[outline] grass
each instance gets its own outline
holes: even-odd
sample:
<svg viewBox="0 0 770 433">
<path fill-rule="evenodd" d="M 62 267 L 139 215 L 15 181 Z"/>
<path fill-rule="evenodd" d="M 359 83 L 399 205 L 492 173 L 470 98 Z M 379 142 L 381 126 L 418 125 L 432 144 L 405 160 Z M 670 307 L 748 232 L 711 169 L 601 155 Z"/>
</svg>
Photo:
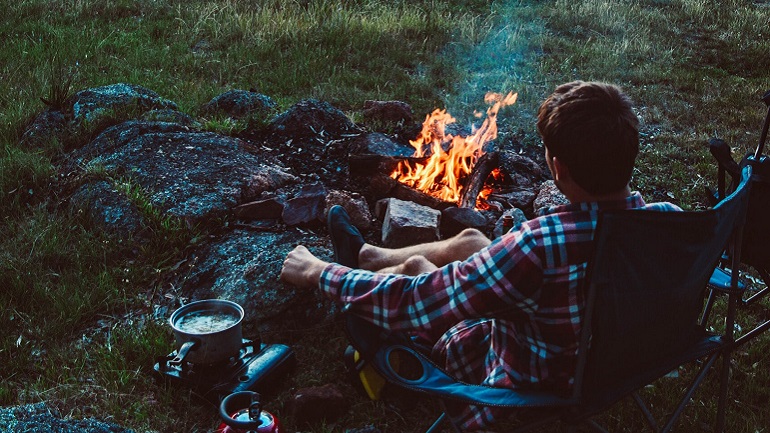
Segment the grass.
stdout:
<svg viewBox="0 0 770 433">
<path fill-rule="evenodd" d="M 143 251 L 131 251 L 125 243 L 92 230 L 84 219 L 70 213 L 57 192 L 62 185 L 54 166 L 68 145 L 53 139 L 36 148 L 18 145 L 24 126 L 47 105 L 58 107 L 75 90 L 126 81 L 148 87 L 193 115 L 209 99 L 229 89 L 254 89 L 275 99 L 283 110 L 305 97 L 326 100 L 356 117 L 366 99 L 404 100 L 419 114 L 446 107 L 459 119 L 470 116 L 486 90 L 519 92 L 519 102 L 499 115 L 506 124 L 500 145 L 524 148 L 540 146 L 533 122 L 537 104 L 559 83 L 575 79 L 610 81 L 621 85 L 634 98 L 642 124 L 642 151 L 633 183 L 650 200 L 669 200 L 691 210 L 706 207 L 703 186 L 715 184 L 715 168 L 704 142 L 715 135 L 732 144 L 736 157 L 757 145 L 764 108 L 757 98 L 768 89 L 770 4 L 763 0 L 520 1 L 450 1 L 312 0 L 239 2 L 234 0 L 80 0 L 74 1 L 24 0 L 5 5 L 0 25 L 0 191 L 0 323 L 5 331 L 0 338 L 0 406 L 44 400 L 77 417 L 100 416 L 141 431 L 210 431 L 217 423 L 213 408 L 202 407 L 191 395 L 157 387 L 148 374 L 156 355 L 166 353 L 172 341 L 165 324 L 149 320 L 148 293 L 200 234 L 164 217 L 148 203 L 141 188 L 97 172 L 129 195 L 147 217 L 150 241 Z M 294 426 L 287 401 L 292 388 L 343 382 L 339 355 L 346 344 L 336 322 L 309 329 L 290 329 L 271 337 L 296 347 L 300 366 L 270 407 L 294 430 L 337 431 L 373 423 L 383 431 L 409 431 L 425 423 L 427 408 L 396 407 L 352 397 L 350 413 L 334 425 Z M 742 348 L 736 356 L 729 422 L 732 431 L 767 431 L 768 336 Z M 707 383 L 679 425 L 681 431 L 703 431 L 713 420 L 715 389 Z M 612 431 L 639 431 L 643 423 L 627 405 L 620 405 L 602 419 Z M 673 394 L 662 385 L 646 390 L 658 408 L 670 403 Z M 241 129 L 242 125 L 208 118 L 205 128 L 226 133 Z M 761 313 L 752 309 L 745 313 L 745 321 L 754 320 Z"/>
</svg>

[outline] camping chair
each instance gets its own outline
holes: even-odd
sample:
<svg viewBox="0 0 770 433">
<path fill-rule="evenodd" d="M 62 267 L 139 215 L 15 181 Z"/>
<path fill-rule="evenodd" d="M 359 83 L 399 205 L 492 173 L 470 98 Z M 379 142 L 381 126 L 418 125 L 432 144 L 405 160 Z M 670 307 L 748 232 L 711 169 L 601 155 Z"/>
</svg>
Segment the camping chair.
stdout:
<svg viewBox="0 0 770 433">
<path fill-rule="evenodd" d="M 695 212 L 663 212 L 647 210 L 604 211 L 600 216 L 595 237 L 595 254 L 588 268 L 586 301 L 573 390 L 572 395 L 559 395 L 545 391 L 495 388 L 458 382 L 438 367 L 405 336 L 389 333 L 352 314 L 347 314 L 347 332 L 352 344 L 361 354 L 362 363 L 368 362 L 387 382 L 446 401 L 458 401 L 471 404 L 521 409 L 538 408 L 536 417 L 529 419 L 514 431 L 528 431 L 552 422 L 562 422 L 573 427 L 584 423 L 598 431 L 607 431 L 590 418 L 604 411 L 625 396 L 632 395 L 654 431 L 669 431 L 721 353 L 733 343 L 728 328 L 724 335 L 708 335 L 698 321 L 703 307 L 707 283 L 726 246 L 731 243 L 732 257 L 739 259 L 740 234 L 748 198 L 751 167 L 743 172 L 743 180 L 733 193 L 713 209 Z M 644 403 L 635 392 L 689 361 L 700 361 L 700 369 L 664 427 L 660 428 Z M 728 379 L 722 375 L 716 430 L 722 431 Z M 436 431 L 447 416 L 443 414 L 427 431 Z M 405 373 L 400 366 L 407 363 L 419 366 Z M 737 286 L 737 276 L 730 279 L 733 287 Z"/>
<path fill-rule="evenodd" d="M 733 191 L 740 180 L 741 169 L 746 166 L 752 166 L 751 190 L 741 251 L 740 264 L 753 269 L 765 287 L 754 293 L 750 293 L 746 284 L 739 280 L 737 307 L 746 307 L 756 303 L 770 293 L 770 228 L 767 221 L 770 214 L 770 159 L 763 154 L 765 144 L 770 126 L 770 90 L 761 98 L 768 108 L 757 149 L 747 154 L 739 164 L 732 159 L 730 147 L 723 140 L 715 139 L 709 140 L 709 150 L 718 162 L 718 188 L 716 194 L 710 194 L 714 205 L 725 197 L 726 192 Z M 709 285 L 712 290 L 701 320 L 703 324 L 707 324 L 715 301 L 719 295 L 730 291 L 729 281 L 733 272 L 739 273 L 739 267 L 731 266 L 730 254 L 726 252 L 723 260 L 713 274 Z M 770 328 L 770 319 L 757 325 L 739 337 L 736 342 L 737 346 L 749 341 Z M 731 184 L 727 186 L 727 176 L 731 177 Z"/>
</svg>

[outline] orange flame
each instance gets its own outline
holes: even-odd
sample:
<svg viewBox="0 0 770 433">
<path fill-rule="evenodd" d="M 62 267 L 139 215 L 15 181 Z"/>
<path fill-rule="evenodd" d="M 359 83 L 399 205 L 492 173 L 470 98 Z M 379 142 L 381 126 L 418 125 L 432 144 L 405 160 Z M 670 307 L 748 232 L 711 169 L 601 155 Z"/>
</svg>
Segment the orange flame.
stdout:
<svg viewBox="0 0 770 433">
<path fill-rule="evenodd" d="M 485 102 L 492 105 L 487 110 L 487 116 L 481 126 L 467 137 L 454 136 L 445 132 L 446 125 L 455 122 L 455 119 L 444 110 L 436 109 L 425 118 L 421 132 L 415 140 L 410 140 L 410 144 L 415 148 L 414 157 L 421 158 L 429 155 L 425 163 L 402 161 L 391 174 L 391 177 L 424 193 L 448 202 L 456 203 L 460 201 L 462 189 L 460 181 L 470 174 L 474 164 L 483 153 L 484 144 L 497 137 L 497 113 L 503 107 L 514 104 L 518 95 L 512 92 L 505 96 L 497 93 L 486 93 Z M 485 191 L 486 195 L 491 191 Z"/>
</svg>

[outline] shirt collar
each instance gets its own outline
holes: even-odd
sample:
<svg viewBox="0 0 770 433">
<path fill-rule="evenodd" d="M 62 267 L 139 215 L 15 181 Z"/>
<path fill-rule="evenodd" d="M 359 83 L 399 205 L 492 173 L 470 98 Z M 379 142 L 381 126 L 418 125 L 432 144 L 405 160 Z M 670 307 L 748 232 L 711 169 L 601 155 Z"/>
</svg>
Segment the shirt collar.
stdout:
<svg viewBox="0 0 770 433">
<path fill-rule="evenodd" d="M 610 209 L 631 209 L 644 207 L 645 203 L 641 195 L 638 191 L 634 191 L 629 196 L 624 199 L 610 200 L 594 202 L 583 202 L 573 203 L 548 207 L 541 209 L 538 213 L 540 216 L 564 212 L 585 211 L 594 211 Z"/>
</svg>

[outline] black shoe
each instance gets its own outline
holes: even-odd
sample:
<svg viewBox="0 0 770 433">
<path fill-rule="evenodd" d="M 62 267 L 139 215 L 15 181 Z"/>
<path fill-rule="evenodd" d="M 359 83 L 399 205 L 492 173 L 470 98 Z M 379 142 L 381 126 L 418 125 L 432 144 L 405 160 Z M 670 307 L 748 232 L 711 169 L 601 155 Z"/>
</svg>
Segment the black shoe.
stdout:
<svg viewBox="0 0 770 433">
<path fill-rule="evenodd" d="M 330 208 L 327 218 L 328 229 L 332 241 L 334 252 L 334 261 L 339 264 L 353 268 L 358 268 L 358 254 L 365 242 L 362 235 L 358 229 L 353 225 L 349 216 L 342 206 L 336 205 Z"/>
</svg>

